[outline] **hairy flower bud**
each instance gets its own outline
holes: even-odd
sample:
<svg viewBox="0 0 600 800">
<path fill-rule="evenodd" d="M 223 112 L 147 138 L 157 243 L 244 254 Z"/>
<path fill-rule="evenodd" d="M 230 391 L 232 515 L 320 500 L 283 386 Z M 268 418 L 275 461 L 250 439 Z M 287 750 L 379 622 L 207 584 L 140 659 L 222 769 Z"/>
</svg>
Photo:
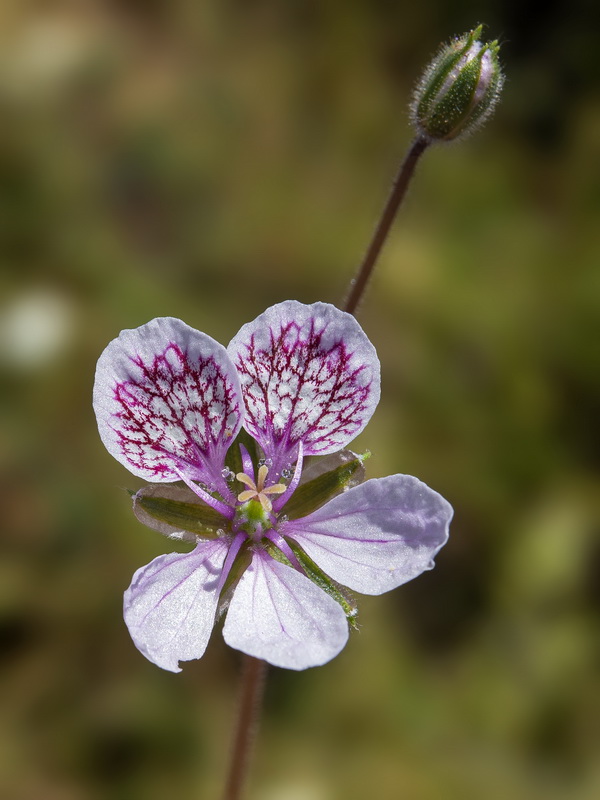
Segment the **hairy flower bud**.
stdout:
<svg viewBox="0 0 600 800">
<path fill-rule="evenodd" d="M 411 107 L 412 121 L 419 135 L 429 141 L 449 141 L 467 135 L 478 128 L 492 113 L 498 99 L 503 82 L 503 76 L 498 58 L 499 44 L 495 41 L 483 44 L 480 40 L 482 25 L 474 30 L 443 46 L 427 68 L 417 87 Z"/>
</svg>

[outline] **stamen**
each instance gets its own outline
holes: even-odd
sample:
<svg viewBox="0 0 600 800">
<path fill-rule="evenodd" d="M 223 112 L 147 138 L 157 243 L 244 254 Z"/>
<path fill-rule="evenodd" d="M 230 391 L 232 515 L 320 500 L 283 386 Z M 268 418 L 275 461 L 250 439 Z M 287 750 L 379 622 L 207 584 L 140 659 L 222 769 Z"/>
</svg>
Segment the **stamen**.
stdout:
<svg viewBox="0 0 600 800">
<path fill-rule="evenodd" d="M 190 479 L 176 465 L 173 468 L 180 478 L 203 502 L 228 519 L 232 519 L 235 513 L 233 508 L 223 503 L 202 489 Z"/>
<path fill-rule="evenodd" d="M 303 445 L 300 440 L 299 445 L 296 465 L 293 477 L 286 489 L 285 493 L 275 501 L 275 511 L 278 512 L 287 502 L 297 488 L 301 478 L 303 462 Z"/>
<path fill-rule="evenodd" d="M 249 453 L 246 447 L 242 443 L 239 445 L 242 462 L 243 472 L 254 480 L 254 467 Z"/>
<path fill-rule="evenodd" d="M 288 559 L 294 568 L 302 571 L 301 565 L 296 556 L 289 545 L 281 535 L 276 530 L 272 529 L 263 534 L 268 538 L 281 550 Z"/>
<path fill-rule="evenodd" d="M 222 570 L 217 589 L 217 593 L 220 593 L 225 583 L 235 559 L 240 549 L 247 537 L 246 536 L 245 532 L 239 532 L 231 542 Z"/>
</svg>

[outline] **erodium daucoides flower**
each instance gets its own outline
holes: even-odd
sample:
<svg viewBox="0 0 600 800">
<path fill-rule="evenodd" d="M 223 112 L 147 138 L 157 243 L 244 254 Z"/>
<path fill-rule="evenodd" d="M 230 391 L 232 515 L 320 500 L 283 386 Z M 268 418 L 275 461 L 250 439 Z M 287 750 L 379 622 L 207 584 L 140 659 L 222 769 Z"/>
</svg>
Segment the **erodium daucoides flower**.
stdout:
<svg viewBox="0 0 600 800">
<path fill-rule="evenodd" d="M 307 305 L 289 301 L 273 306 L 249 324 L 244 325 L 227 348 L 175 318 L 158 318 L 134 330 L 124 330 L 102 353 L 97 368 L 93 399 L 100 435 L 109 452 L 132 473 L 153 483 L 134 494 L 134 510 L 139 519 L 171 538 L 194 543 L 192 552 L 162 555 L 137 571 L 124 597 L 124 618 L 137 648 L 151 661 L 169 671 L 180 672 L 178 662 L 199 658 L 204 654 L 216 617 L 226 614 L 222 633 L 228 645 L 278 666 L 298 670 L 326 663 L 344 648 L 357 613 L 348 590 L 376 595 L 394 588 L 433 566 L 433 557 L 446 541 L 452 508 L 441 496 L 412 476 L 398 475 L 362 482 L 364 457 L 343 449 L 364 429 L 380 397 L 379 363 L 375 350 L 354 317 L 324 302 Z M 305 456 L 325 456 L 312 462 L 302 473 Z"/>
</svg>

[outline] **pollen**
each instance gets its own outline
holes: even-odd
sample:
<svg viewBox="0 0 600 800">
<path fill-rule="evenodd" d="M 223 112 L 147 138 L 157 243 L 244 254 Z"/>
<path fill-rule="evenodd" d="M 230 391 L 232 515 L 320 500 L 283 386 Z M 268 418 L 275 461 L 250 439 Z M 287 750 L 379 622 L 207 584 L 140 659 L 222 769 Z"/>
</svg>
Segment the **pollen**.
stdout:
<svg viewBox="0 0 600 800">
<path fill-rule="evenodd" d="M 237 497 L 238 501 L 243 503 L 253 499 L 258 500 L 266 513 L 272 511 L 272 503 L 268 495 L 275 495 L 282 494 L 287 488 L 285 484 L 279 483 L 266 487 L 265 484 L 268 473 L 268 468 L 265 464 L 258 468 L 258 478 L 255 484 L 253 478 L 244 473 L 237 473 L 236 479 L 250 488 L 241 492 Z"/>
</svg>

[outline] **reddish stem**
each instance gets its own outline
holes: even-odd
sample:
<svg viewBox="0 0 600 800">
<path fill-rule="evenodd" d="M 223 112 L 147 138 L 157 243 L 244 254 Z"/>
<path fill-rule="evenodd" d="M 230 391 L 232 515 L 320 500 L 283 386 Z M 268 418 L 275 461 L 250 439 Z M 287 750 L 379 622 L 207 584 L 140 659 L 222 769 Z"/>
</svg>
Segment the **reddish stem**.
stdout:
<svg viewBox="0 0 600 800">
<path fill-rule="evenodd" d="M 386 240 L 397 212 L 405 196 L 416 166 L 419 159 L 429 144 L 427 140 L 417 137 L 413 142 L 395 178 L 391 191 L 363 260 L 358 270 L 355 278 L 351 281 L 349 294 L 341 309 L 354 314 L 358 305 L 364 294 L 369 280 L 382 248 Z"/>
<path fill-rule="evenodd" d="M 241 687 L 238 710 L 238 716 L 233 740 L 230 760 L 223 800 L 239 800 L 247 776 L 251 753 L 258 730 L 259 719 L 266 674 L 267 665 L 264 661 L 245 655 L 242 668 Z"/>
</svg>

